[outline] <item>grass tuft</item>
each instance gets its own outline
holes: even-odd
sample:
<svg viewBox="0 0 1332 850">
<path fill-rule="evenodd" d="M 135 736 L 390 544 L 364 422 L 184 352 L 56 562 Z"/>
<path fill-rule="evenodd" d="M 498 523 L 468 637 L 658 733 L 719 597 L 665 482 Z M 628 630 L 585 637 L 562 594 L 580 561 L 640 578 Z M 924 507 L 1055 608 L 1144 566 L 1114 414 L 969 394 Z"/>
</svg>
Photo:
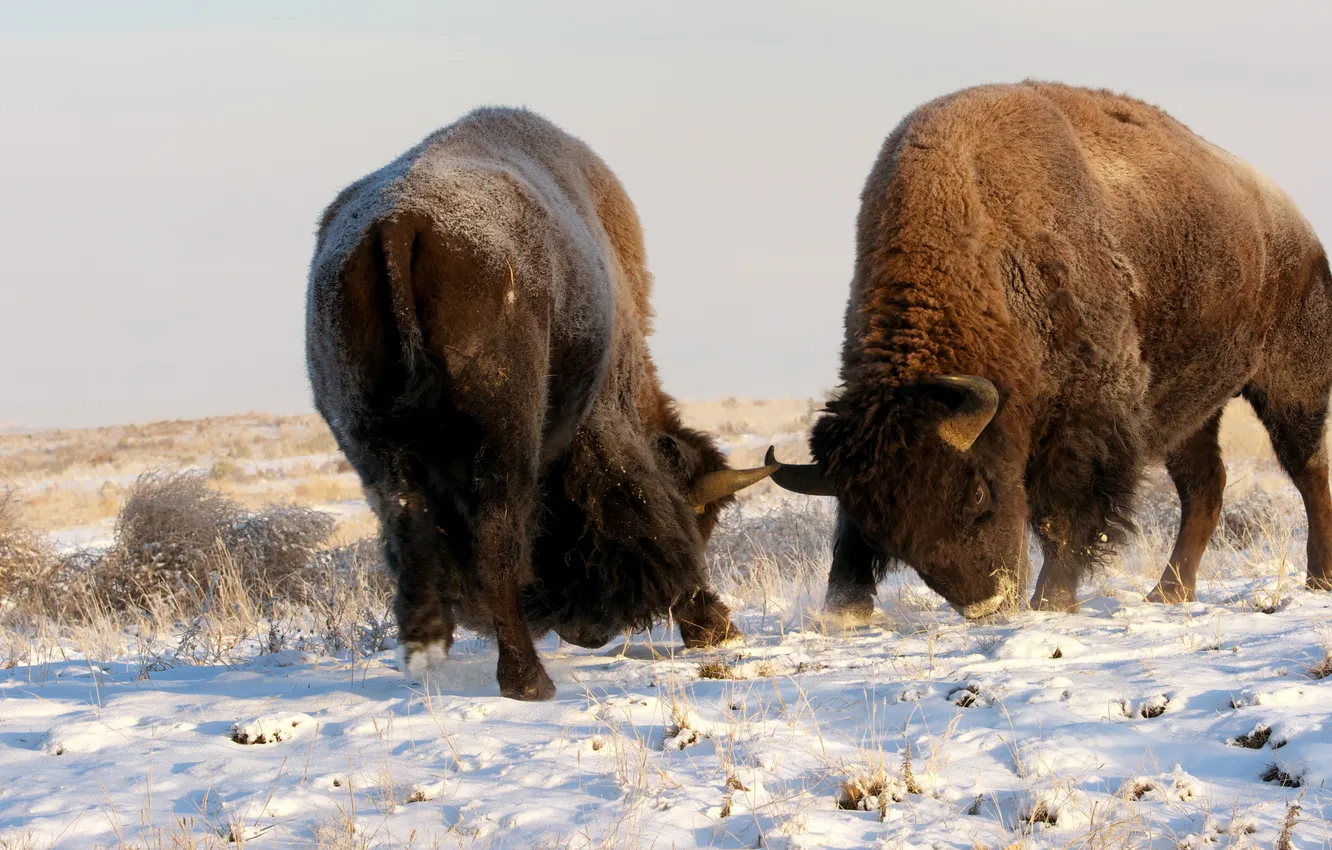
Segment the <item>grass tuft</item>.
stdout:
<svg viewBox="0 0 1332 850">
<path fill-rule="evenodd" d="M 697 675 L 699 679 L 729 680 L 737 678 L 734 669 L 719 659 L 710 659 L 700 664 Z"/>
</svg>

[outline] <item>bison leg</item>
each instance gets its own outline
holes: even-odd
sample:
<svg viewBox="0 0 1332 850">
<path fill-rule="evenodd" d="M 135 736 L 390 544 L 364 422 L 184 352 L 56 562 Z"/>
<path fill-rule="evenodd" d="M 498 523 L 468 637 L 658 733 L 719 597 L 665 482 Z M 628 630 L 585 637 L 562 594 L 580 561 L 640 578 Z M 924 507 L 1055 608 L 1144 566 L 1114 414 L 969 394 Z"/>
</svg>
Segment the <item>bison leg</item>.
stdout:
<svg viewBox="0 0 1332 850">
<path fill-rule="evenodd" d="M 824 605 L 825 613 L 853 622 L 869 622 L 874 612 L 874 600 L 876 588 L 876 565 L 878 561 L 876 553 L 859 529 L 839 510 L 834 534 L 832 559 Z"/>
<path fill-rule="evenodd" d="M 431 662 L 446 657 L 453 638 L 453 611 L 443 602 L 438 581 L 446 571 L 443 559 L 452 557 L 441 545 L 425 487 L 419 483 L 422 479 L 401 463 L 381 467 L 374 458 L 354 450 L 347 453 L 365 481 L 382 528 L 386 564 L 396 578 L 395 613 L 399 628 L 405 672 L 419 680 Z"/>
<path fill-rule="evenodd" d="M 499 653 L 497 676 L 502 696 L 522 700 L 546 700 L 554 697 L 556 689 L 538 657 L 521 603 L 521 587 L 531 576 L 531 519 L 536 500 L 536 451 L 512 446 L 502 449 L 487 447 L 479 464 L 486 472 L 477 495 L 474 540 L 474 554 L 477 577 L 494 625 Z M 496 428 L 495 438 L 504 436 L 502 428 Z M 511 420 L 510 427 L 519 424 Z"/>
<path fill-rule="evenodd" d="M 1181 506 L 1181 521 L 1176 541 L 1168 563 L 1157 586 L 1147 598 L 1152 602 L 1172 604 L 1194 600 L 1199 564 L 1219 519 L 1226 476 L 1217 437 L 1221 415 L 1219 409 L 1201 429 L 1168 455 L 1166 462 L 1167 469 L 1176 487 Z"/>
<path fill-rule="evenodd" d="M 711 589 L 701 588 L 691 596 L 676 604 L 671 613 L 678 622 L 683 643 L 686 648 L 695 648 L 712 646 L 742 637 L 740 630 L 731 622 L 729 609 Z"/>
<path fill-rule="evenodd" d="M 1042 539 L 1044 563 L 1037 580 L 1030 606 L 1036 610 L 1069 613 L 1077 613 L 1081 608 L 1076 594 L 1080 578 L 1087 570 L 1089 558 L 1064 547 L 1057 547 L 1054 543 Z"/>
<path fill-rule="evenodd" d="M 536 652 L 531 635 L 521 610 L 519 585 L 512 576 L 502 576 L 486 583 L 487 600 L 493 614 L 499 652 L 497 675 L 502 696 L 519 700 L 547 700 L 555 697 L 556 689 L 544 668 Z"/>
<path fill-rule="evenodd" d="M 1307 561 L 1307 587 L 1316 590 L 1332 590 L 1332 494 L 1329 490 L 1328 456 L 1324 437 L 1327 391 L 1325 386 L 1316 397 L 1305 404 L 1278 404 L 1264 392 L 1247 390 L 1245 394 L 1268 431 L 1276 456 L 1302 496 L 1308 522 Z"/>
</svg>

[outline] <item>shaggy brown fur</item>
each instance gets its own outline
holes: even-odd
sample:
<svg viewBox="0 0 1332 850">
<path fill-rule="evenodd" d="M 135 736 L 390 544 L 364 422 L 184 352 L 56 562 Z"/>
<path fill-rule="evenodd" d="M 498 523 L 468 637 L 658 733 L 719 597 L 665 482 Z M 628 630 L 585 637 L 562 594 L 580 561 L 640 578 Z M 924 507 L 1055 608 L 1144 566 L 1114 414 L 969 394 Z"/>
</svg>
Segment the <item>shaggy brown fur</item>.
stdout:
<svg viewBox="0 0 1332 850">
<path fill-rule="evenodd" d="M 1076 584 L 1103 552 L 1130 531 L 1133 495 L 1145 460 L 1164 458 L 1184 504 L 1178 543 L 1153 598 L 1172 602 L 1193 598 L 1199 560 L 1217 520 L 1225 478 L 1216 439 L 1220 408 L 1238 393 L 1249 399 L 1268 429 L 1280 461 L 1304 496 L 1309 520 L 1308 585 L 1326 590 L 1332 580 L 1332 514 L 1323 426 L 1332 374 L 1332 279 L 1323 247 L 1289 198 L 1255 169 L 1199 137 L 1154 106 L 1109 92 L 1029 82 L 961 90 L 916 109 L 890 134 L 864 187 L 843 353 L 842 392 L 812 431 L 811 450 L 839 497 L 841 516 L 829 586 L 829 607 L 860 616 L 871 610 L 874 584 L 890 560 L 901 559 L 955 606 L 989 609 L 1009 581 L 1026 586 L 1026 529 L 1034 528 L 1045 554 L 1033 604 L 1041 608 L 1077 609 Z M 921 380 L 939 374 L 977 375 L 992 381 L 1001 396 L 998 413 L 968 452 L 944 444 L 937 431 L 954 402 Z"/>
<path fill-rule="evenodd" d="M 343 191 L 324 214 L 310 274 L 307 339 L 309 368 L 316 403 L 363 482 L 384 531 L 387 559 L 400 584 L 396 611 L 409 670 L 414 673 L 449 645 L 456 620 L 498 635 L 501 693 L 523 699 L 549 698 L 555 691 L 534 650 L 531 633 L 554 628 L 574 643 L 597 646 L 625 627 L 643 627 L 673 611 L 687 645 L 715 642 L 735 633 L 726 610 L 706 586 L 702 548 L 729 496 L 695 511 L 687 497 L 701 476 L 726 468 L 725 459 L 706 435 L 684 428 L 659 382 L 648 352 L 650 278 L 638 218 L 620 183 L 590 148 L 529 111 L 483 108 L 433 135 L 392 163 Z"/>
</svg>

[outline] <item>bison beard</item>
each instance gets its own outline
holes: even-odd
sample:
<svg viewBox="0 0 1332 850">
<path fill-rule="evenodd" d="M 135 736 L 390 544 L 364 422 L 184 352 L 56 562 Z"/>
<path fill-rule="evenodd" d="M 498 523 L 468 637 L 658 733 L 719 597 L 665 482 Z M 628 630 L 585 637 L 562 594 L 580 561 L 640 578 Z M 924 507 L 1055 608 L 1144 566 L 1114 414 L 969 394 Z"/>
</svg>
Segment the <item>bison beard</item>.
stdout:
<svg viewBox="0 0 1332 850">
<path fill-rule="evenodd" d="M 892 560 L 912 565 L 928 585 L 969 616 L 992 612 L 1027 584 L 1027 529 L 1038 537 L 1045 560 L 1031 603 L 1043 609 L 1078 610 L 1077 583 L 1132 530 L 1133 499 L 1144 462 L 1163 459 L 1181 498 L 1182 516 L 1177 542 L 1151 599 L 1171 603 L 1194 598 L 1198 565 L 1218 519 L 1226 477 L 1216 438 L 1222 407 L 1238 394 L 1250 401 L 1272 439 L 1278 459 L 1303 496 L 1309 523 L 1307 584 L 1312 590 L 1332 588 L 1332 504 L 1323 431 L 1332 376 L 1332 275 L 1322 246 L 1291 200 L 1252 167 L 1201 139 L 1157 108 L 1110 92 L 1030 82 L 964 90 L 919 107 L 890 134 L 864 187 L 857 234 L 856 266 L 845 317 L 841 392 L 814 427 L 809 441 L 816 464 L 778 468 L 773 480 L 798 492 L 836 495 L 840 503 L 826 606 L 860 618 L 872 612 L 874 585 Z M 969 428 L 985 396 L 998 401 L 979 435 Z M 948 398 L 949 380 L 967 396 Z"/>
<path fill-rule="evenodd" d="M 543 119 L 524 110 L 482 109 L 439 131 L 389 165 L 345 189 L 324 214 L 311 267 L 307 311 L 307 358 L 315 402 L 360 478 L 381 524 L 387 562 L 399 583 L 395 609 L 408 671 L 415 675 L 449 648 L 456 622 L 496 635 L 499 654 L 497 675 L 502 695 L 522 699 L 550 699 L 555 690 L 535 651 L 532 635 L 552 629 L 576 644 L 598 646 L 615 633 L 674 614 L 686 646 L 714 643 L 738 634 L 704 576 L 703 545 L 732 493 L 767 476 L 773 469 L 729 470 L 709 436 L 682 427 L 670 397 L 660 388 L 644 339 L 650 331 L 649 277 L 638 219 L 618 180 L 590 149 Z"/>
</svg>

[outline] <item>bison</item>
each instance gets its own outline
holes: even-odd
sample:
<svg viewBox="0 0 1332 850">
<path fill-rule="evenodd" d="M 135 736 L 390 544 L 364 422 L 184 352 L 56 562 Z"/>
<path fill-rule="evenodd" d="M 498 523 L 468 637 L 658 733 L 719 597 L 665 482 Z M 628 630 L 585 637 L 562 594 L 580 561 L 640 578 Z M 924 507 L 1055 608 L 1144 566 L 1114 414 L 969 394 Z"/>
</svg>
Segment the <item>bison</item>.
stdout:
<svg viewBox="0 0 1332 850">
<path fill-rule="evenodd" d="M 703 560 L 704 543 L 734 492 L 765 477 L 776 467 L 732 471 L 711 437 L 683 426 L 671 398 L 662 389 L 645 341 L 651 329 L 650 280 L 639 219 L 618 179 L 589 147 L 530 111 L 485 107 L 432 134 L 397 159 L 343 190 L 323 214 L 308 278 L 307 361 L 315 403 L 355 471 L 381 524 L 386 561 L 397 582 L 395 609 L 407 672 L 417 676 L 448 651 L 456 622 L 496 635 L 497 677 L 503 696 L 546 700 L 556 692 L 534 649 L 533 636 L 553 629 L 575 644 L 601 646 L 617 631 L 674 615 L 686 646 L 714 644 L 737 634 L 725 606 L 706 583 Z"/>
<path fill-rule="evenodd" d="M 854 275 L 846 311 L 839 391 L 809 435 L 813 464 L 783 468 L 773 480 L 796 491 L 837 496 L 839 506 L 826 605 L 831 611 L 858 619 L 871 614 L 875 584 L 890 563 L 906 563 L 966 617 L 988 616 L 1026 584 L 1028 528 L 1040 542 L 1044 561 L 1031 604 L 1038 609 L 1076 611 L 1078 581 L 1132 529 L 1133 497 L 1145 462 L 1162 458 L 1181 498 L 1182 517 L 1173 551 L 1150 600 L 1171 603 L 1194 599 L 1198 565 L 1219 516 L 1225 477 L 1217 436 L 1223 406 L 1240 394 L 1263 421 L 1280 464 L 1302 494 L 1308 520 L 1308 588 L 1332 588 L 1332 511 L 1323 431 L 1332 376 L 1332 276 L 1324 249 L 1290 198 L 1256 169 L 1200 137 L 1156 107 L 1117 93 L 1029 81 L 964 89 L 915 109 L 887 138 L 861 194 Z"/>
</svg>

